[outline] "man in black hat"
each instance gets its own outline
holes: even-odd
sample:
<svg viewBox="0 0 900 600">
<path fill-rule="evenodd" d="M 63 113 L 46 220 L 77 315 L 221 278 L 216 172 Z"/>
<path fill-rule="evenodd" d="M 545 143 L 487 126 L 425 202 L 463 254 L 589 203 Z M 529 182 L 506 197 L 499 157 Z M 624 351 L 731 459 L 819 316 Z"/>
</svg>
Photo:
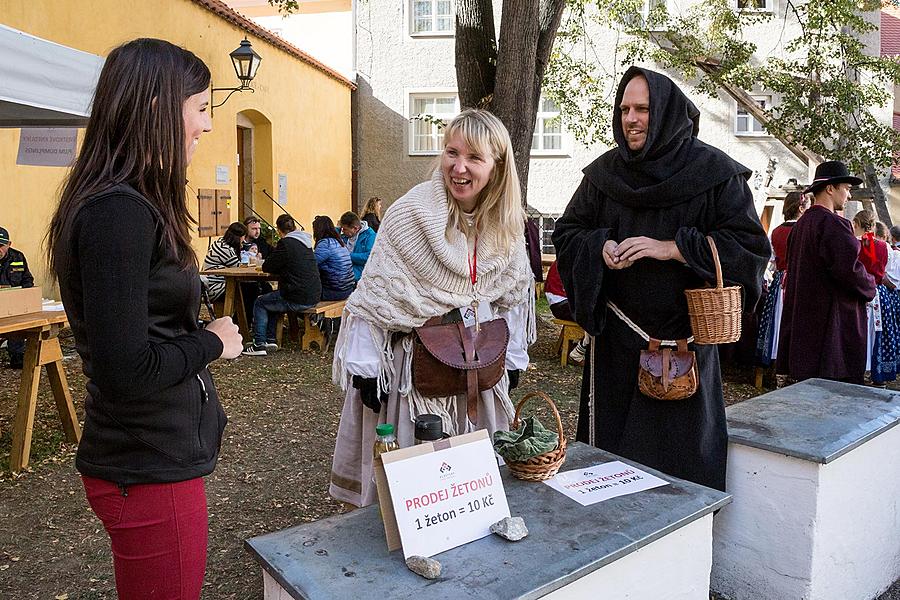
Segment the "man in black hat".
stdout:
<svg viewBox="0 0 900 600">
<path fill-rule="evenodd" d="M 11 247 L 9 232 L 4 228 L 0 227 L 0 287 L 18 287 L 29 288 L 34 286 L 34 279 L 29 270 L 25 254 Z M 9 367 L 17 369 L 22 369 L 25 344 L 24 340 L 7 339 L 7 350 L 10 356 Z"/>
<path fill-rule="evenodd" d="M 697 138 L 700 112 L 666 75 L 632 66 L 618 85 L 612 126 L 617 145 L 583 170 L 585 176 L 562 217 L 557 221 L 553 241 L 557 249 L 558 269 L 577 323 L 597 339 L 591 360 L 586 361 L 577 439 L 588 442 L 591 379 L 594 387 L 596 443 L 599 447 L 675 476 L 724 491 L 727 433 L 717 346 L 690 344 L 696 355 L 700 382 L 696 392 L 684 400 L 658 401 L 639 392 L 638 381 L 640 351 L 648 347 L 646 336 L 661 340 L 689 339 L 691 330 L 684 291 L 716 281 L 714 262 L 706 236 L 714 239 L 727 285 L 742 285 L 744 307 L 754 307 L 760 294 L 763 271 L 770 258 L 770 245 L 759 220 L 747 182 L 752 171 Z"/>
<path fill-rule="evenodd" d="M 789 236 L 785 292 L 776 366 L 777 371 L 797 381 L 815 377 L 858 383 L 863 383 L 866 361 L 867 320 L 866 305 L 876 294 L 875 281 L 859 260 L 860 244 L 854 235 L 850 221 L 834 213 L 843 210 L 851 195 L 851 186 L 861 184 L 862 180 L 849 174 L 846 165 L 836 160 L 818 165 L 813 183 L 804 191 L 814 193 L 814 203 L 795 224 Z"/>
</svg>

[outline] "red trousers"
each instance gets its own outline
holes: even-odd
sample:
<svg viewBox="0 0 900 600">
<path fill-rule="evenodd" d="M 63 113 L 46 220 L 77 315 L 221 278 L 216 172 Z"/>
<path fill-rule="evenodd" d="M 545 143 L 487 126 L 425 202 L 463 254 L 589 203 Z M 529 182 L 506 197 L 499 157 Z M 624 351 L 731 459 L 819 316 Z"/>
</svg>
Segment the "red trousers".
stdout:
<svg viewBox="0 0 900 600">
<path fill-rule="evenodd" d="M 177 483 L 132 485 L 123 490 L 115 483 L 82 475 L 82 480 L 90 506 L 102 522 L 110 538 L 114 562 L 117 593 L 120 600 L 196 600 L 200 598 L 206 564 L 208 525 L 207 505 L 203 478 L 197 478 Z"/>
</svg>

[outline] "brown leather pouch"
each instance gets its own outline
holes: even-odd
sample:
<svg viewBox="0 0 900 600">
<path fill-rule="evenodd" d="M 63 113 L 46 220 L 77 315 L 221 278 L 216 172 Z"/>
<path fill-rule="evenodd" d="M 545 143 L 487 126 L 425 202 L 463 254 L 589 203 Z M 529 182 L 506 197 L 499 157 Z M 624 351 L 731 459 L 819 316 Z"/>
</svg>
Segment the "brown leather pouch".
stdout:
<svg viewBox="0 0 900 600">
<path fill-rule="evenodd" d="M 687 339 L 677 340 L 677 350 L 666 347 L 660 348 L 660 340 L 650 338 L 648 350 L 641 350 L 638 381 L 640 392 L 649 397 L 661 400 L 681 400 L 692 396 L 698 389 L 699 379 L 695 353 L 687 349 Z"/>
<path fill-rule="evenodd" d="M 475 327 L 467 327 L 461 322 L 440 325 L 440 316 L 414 330 L 413 362 L 413 384 L 421 395 L 427 397 L 444 397 L 463 394 L 467 395 L 467 411 L 471 422 L 476 423 L 478 394 L 493 387 L 502 377 L 505 370 L 505 358 L 509 337 L 508 325 L 504 319 L 495 319 L 481 324 L 478 332 Z"/>
</svg>

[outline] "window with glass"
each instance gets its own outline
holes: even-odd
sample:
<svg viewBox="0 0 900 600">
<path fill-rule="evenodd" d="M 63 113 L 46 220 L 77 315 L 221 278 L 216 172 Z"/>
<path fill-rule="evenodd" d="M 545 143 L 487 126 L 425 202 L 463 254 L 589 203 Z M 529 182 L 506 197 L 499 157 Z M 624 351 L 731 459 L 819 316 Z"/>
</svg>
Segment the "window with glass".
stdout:
<svg viewBox="0 0 900 600">
<path fill-rule="evenodd" d="M 737 103 L 736 122 L 735 130 L 737 134 L 744 135 L 765 135 L 766 131 L 762 124 L 749 113 L 746 108 Z M 755 103 L 763 110 L 768 109 L 771 105 L 771 96 L 752 96 Z"/>
<path fill-rule="evenodd" d="M 457 95 L 452 93 L 442 94 L 423 94 L 418 93 L 410 95 L 410 154 L 437 154 L 442 150 L 443 128 L 459 111 Z"/>
<path fill-rule="evenodd" d="M 771 11 L 773 0 L 736 0 L 736 5 L 739 10 L 758 11 Z"/>
<path fill-rule="evenodd" d="M 454 17 L 453 8 L 450 0 L 411 0 L 411 34 L 452 34 Z"/>
<path fill-rule="evenodd" d="M 556 102 L 548 98 L 541 98 L 535 124 L 531 149 L 535 152 L 561 152 L 563 148 L 563 134 L 560 116 L 560 109 Z"/>
</svg>

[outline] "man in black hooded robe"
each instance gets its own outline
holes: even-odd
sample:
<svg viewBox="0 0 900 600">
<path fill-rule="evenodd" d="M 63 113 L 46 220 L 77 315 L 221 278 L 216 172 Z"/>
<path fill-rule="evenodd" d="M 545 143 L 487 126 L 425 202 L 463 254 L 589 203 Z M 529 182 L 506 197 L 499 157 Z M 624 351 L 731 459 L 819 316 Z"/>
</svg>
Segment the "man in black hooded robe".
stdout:
<svg viewBox="0 0 900 600">
<path fill-rule="evenodd" d="M 614 106 L 613 131 L 617 146 L 604 154 L 583 170 L 585 176 L 553 233 L 559 271 L 577 322 L 596 339 L 594 358 L 596 444 L 601 448 L 678 477 L 724 491 L 727 448 L 727 434 L 718 351 L 714 345 L 689 345 L 696 354 L 700 382 L 697 393 L 681 401 L 660 401 L 641 394 L 637 381 L 640 352 L 648 343 L 608 307 L 610 301 L 639 328 L 655 339 L 673 340 L 689 338 L 691 331 L 684 291 L 715 281 L 714 264 L 706 236 L 711 236 L 716 244 L 726 285 L 742 285 L 744 307 L 754 307 L 759 296 L 764 269 L 770 257 L 770 245 L 756 213 L 747 181 L 751 171 L 718 150 L 698 140 L 699 111 L 666 75 L 631 66 L 620 81 Z M 582 388 L 577 440 L 588 441 L 590 364 L 587 360 Z"/>
</svg>

